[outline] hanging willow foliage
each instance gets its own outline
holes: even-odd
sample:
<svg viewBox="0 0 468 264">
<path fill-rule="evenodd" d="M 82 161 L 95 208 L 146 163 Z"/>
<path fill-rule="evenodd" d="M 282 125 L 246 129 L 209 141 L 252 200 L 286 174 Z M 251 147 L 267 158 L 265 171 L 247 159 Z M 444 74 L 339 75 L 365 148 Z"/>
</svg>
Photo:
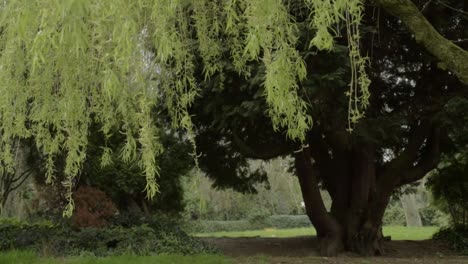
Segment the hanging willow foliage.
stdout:
<svg viewBox="0 0 468 264">
<path fill-rule="evenodd" d="M 71 195 L 72 181 L 79 173 L 86 156 L 87 138 L 91 124 L 96 122 L 108 138 L 115 127 L 125 134 L 126 141 L 120 155 L 124 161 L 139 159 L 146 176 L 148 197 L 153 197 L 158 191 L 156 178 L 158 173 L 156 158 L 163 148 L 158 140 L 159 128 L 152 109 L 158 104 L 164 103 L 170 111 L 174 127 L 184 128 L 193 142 L 193 127 L 188 109 L 200 90 L 194 75 L 196 53 L 203 60 L 205 79 L 223 71 L 221 60 L 222 50 L 228 44 L 232 63 L 243 76 L 249 77 L 249 62 L 258 61 L 264 64 L 264 93 L 270 115 L 275 129 L 284 128 L 291 139 L 302 141 L 313 120 L 307 113 L 307 104 L 297 95 L 298 83 L 307 76 L 305 64 L 296 47 L 300 32 L 287 7 L 292 0 L 133 0 L 5 0 L 0 7 L 0 160 L 12 168 L 15 161 L 11 146 L 15 139 L 33 137 L 37 145 L 47 157 L 47 180 L 54 180 L 54 161 L 59 153 L 66 153 L 65 186 L 69 188 L 68 205 L 64 214 L 68 217 L 74 209 Z M 359 55 L 359 26 L 363 7 L 360 0 L 296 0 L 310 7 L 310 27 L 317 31 L 310 45 L 324 51 L 332 49 L 334 36 L 340 31 L 335 29 L 344 23 L 348 31 L 352 78 L 348 93 L 350 104 L 350 123 L 356 122 L 367 104 L 369 82 L 365 72 L 366 59 Z M 103 142 L 102 163 L 108 163 L 111 151 Z"/>
</svg>

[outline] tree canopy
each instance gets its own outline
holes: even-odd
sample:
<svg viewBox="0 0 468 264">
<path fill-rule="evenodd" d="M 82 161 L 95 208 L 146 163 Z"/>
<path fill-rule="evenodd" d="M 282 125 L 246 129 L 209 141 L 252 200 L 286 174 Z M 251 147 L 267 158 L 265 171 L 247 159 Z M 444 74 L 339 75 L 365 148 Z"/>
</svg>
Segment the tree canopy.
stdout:
<svg viewBox="0 0 468 264">
<path fill-rule="evenodd" d="M 383 252 L 382 218 L 391 196 L 404 186 L 418 181 L 439 164 L 440 158 L 454 150 L 466 149 L 466 142 L 461 135 L 466 135 L 466 114 L 467 88 L 456 76 L 438 67 L 438 60 L 411 38 L 411 32 L 396 18 L 385 12 L 375 13 L 370 5 L 365 11 L 361 49 L 369 54 L 373 66 L 366 69 L 372 82 L 369 87 L 371 94 L 365 117 L 355 125 L 353 133 L 345 132 L 348 107 L 346 99 L 342 94 L 347 88 L 347 80 L 351 74 L 349 64 L 346 38 L 336 38 L 337 44 L 331 52 L 318 52 L 310 56 L 307 45 L 298 45 L 309 73 L 301 84 L 300 97 L 309 102 L 307 110 L 314 119 L 314 125 L 306 134 L 308 146 L 303 146 L 286 138 L 281 132 L 272 130 L 271 121 L 264 113 L 267 105 L 261 96 L 262 66 L 254 67 L 252 79 L 243 82 L 235 71 L 226 71 L 223 78 L 213 78 L 204 84 L 207 88 L 191 110 L 197 127 L 197 146 L 201 152 L 200 165 L 214 181 L 214 185 L 220 188 L 233 187 L 241 191 L 252 191 L 252 183 L 266 181 L 263 171 L 249 171 L 248 159 L 269 159 L 280 156 L 291 155 L 295 160 L 293 167 L 299 178 L 307 213 L 318 233 L 322 254 L 329 255 L 344 248 L 366 254 L 379 254 Z M 458 20 L 466 21 L 464 14 L 440 5 L 435 5 L 425 9 L 425 14 L 435 28 L 451 39 L 463 39 L 467 29 Z M 318 188 L 326 189 L 332 198 L 331 212 L 327 212 Z M 298 43 L 307 43 L 311 34 L 305 29 Z M 459 7 L 460 3 L 453 1 L 450 5 Z M 296 20 L 300 21 L 300 13 L 295 13 Z"/>
</svg>

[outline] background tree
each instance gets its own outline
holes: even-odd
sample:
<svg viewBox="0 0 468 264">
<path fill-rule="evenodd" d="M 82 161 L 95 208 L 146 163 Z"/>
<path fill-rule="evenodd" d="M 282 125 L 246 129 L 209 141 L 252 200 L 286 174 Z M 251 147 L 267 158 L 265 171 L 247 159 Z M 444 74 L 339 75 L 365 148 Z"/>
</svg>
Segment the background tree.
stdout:
<svg viewBox="0 0 468 264">
<path fill-rule="evenodd" d="M 193 166 L 193 158 L 189 155 L 190 151 L 190 144 L 172 131 L 168 129 L 165 133 L 161 135 L 160 141 L 165 150 L 158 158 L 160 162 L 158 179 L 161 189 L 157 196 L 153 199 L 148 199 L 147 195 L 144 191 L 146 183 L 144 175 L 139 167 L 138 160 L 127 163 L 123 162 L 119 157 L 119 150 L 124 143 L 125 138 L 115 133 L 112 137 L 108 139 L 108 148 L 113 151 L 110 155 L 111 160 L 105 161 L 100 159 L 102 148 L 99 143 L 103 141 L 103 135 L 97 131 L 90 135 L 87 158 L 84 164 L 83 170 L 77 183 L 77 187 L 81 185 L 88 185 L 104 191 L 109 195 L 116 204 L 121 214 L 130 213 L 142 213 L 149 215 L 157 211 L 161 211 L 167 213 L 179 213 L 184 209 L 182 183 L 182 177 L 188 177 L 189 173 Z"/>
<path fill-rule="evenodd" d="M 457 98 L 456 100 L 452 100 L 446 105 L 448 114 L 453 117 L 445 120 L 459 123 L 458 129 L 449 131 L 450 140 L 450 150 L 445 153 L 440 164 L 436 170 L 432 172 L 428 180 L 427 185 L 432 192 L 434 201 L 438 207 L 451 216 L 452 226 L 460 226 L 466 229 L 468 225 L 468 136 L 468 114 L 466 114 L 468 110 L 468 100 L 465 98 Z"/>
<path fill-rule="evenodd" d="M 24 182 L 25 182 L 33 175 L 40 173 L 41 163 L 41 158 L 37 156 L 32 147 L 28 145 L 32 142 L 28 141 L 23 141 L 17 140 L 13 146 L 15 154 L 14 159 L 15 166 L 12 170 L 4 169 L 6 168 L 5 164 L 0 163 L 0 213 L 1 215 L 11 193 L 19 189 Z"/>
</svg>

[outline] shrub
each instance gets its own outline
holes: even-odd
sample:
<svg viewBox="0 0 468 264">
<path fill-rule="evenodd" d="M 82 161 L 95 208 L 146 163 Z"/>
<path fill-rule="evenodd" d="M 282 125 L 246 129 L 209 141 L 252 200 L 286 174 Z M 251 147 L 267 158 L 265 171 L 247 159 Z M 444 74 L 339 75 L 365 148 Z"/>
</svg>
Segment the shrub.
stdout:
<svg viewBox="0 0 468 264">
<path fill-rule="evenodd" d="M 402 226 L 406 225 L 406 220 L 404 212 L 402 207 L 400 206 L 394 205 L 390 205 L 386 210 L 383 219 L 383 224 L 385 225 L 398 226 Z"/>
<path fill-rule="evenodd" d="M 431 173 L 426 184 L 432 192 L 435 205 L 444 212 L 448 213 L 450 216 L 452 225 L 457 226 L 461 225 L 468 226 L 468 154 L 461 154 L 445 161 L 444 166 Z"/>
<path fill-rule="evenodd" d="M 437 240 L 441 240 L 445 242 L 453 249 L 459 252 L 464 255 L 468 255 L 468 227 L 464 226 L 458 226 L 445 228 L 440 229 L 435 235 L 434 233 L 433 239 Z"/>
<path fill-rule="evenodd" d="M 110 218 L 117 213 L 117 208 L 108 195 L 102 191 L 96 188 L 88 186 L 80 186 L 77 191 L 73 193 L 73 197 L 75 204 L 75 210 L 71 220 L 73 225 L 76 227 L 102 227 L 106 226 Z"/>
<path fill-rule="evenodd" d="M 447 215 L 443 213 L 432 205 L 430 205 L 420 209 L 420 213 L 422 222 L 424 226 L 443 226 L 447 224 L 448 222 Z"/>
<path fill-rule="evenodd" d="M 248 220 L 234 220 L 230 221 L 204 220 L 199 220 L 197 221 L 191 221 L 187 223 L 186 229 L 194 233 L 205 233 L 216 232 L 227 231 L 225 232 L 234 231 L 241 231 L 258 229 L 251 224 Z"/>
<path fill-rule="evenodd" d="M 189 222 L 188 228 L 191 232 L 198 233 L 203 233 L 227 231 L 243 231 L 270 228 L 285 229 L 289 228 L 310 227 L 311 225 L 310 221 L 306 215 L 276 215 L 272 216 L 264 217 L 259 216 L 246 220 L 222 221 L 205 221 L 207 220 L 193 221 Z"/>
<path fill-rule="evenodd" d="M 267 224 L 275 228 L 282 229 L 293 228 L 310 227 L 312 226 L 310 221 L 308 217 L 305 215 L 273 215 L 267 219 Z"/>
<path fill-rule="evenodd" d="M 152 255 L 166 253 L 193 254 L 214 252 L 214 249 L 195 238 L 190 236 L 177 226 L 171 223 L 158 220 L 150 221 L 148 223 L 128 228 L 120 226 L 111 226 L 99 229 L 93 227 L 83 228 L 79 230 L 75 230 L 67 226 L 60 226 L 54 225 L 49 222 L 31 224 L 12 220 L 0 220 L 0 250 L 9 250 L 13 249 L 26 250 L 32 250 L 45 255 L 61 256 L 70 255 L 80 255 L 85 254 L 99 256 L 128 254 L 141 255 Z"/>
</svg>

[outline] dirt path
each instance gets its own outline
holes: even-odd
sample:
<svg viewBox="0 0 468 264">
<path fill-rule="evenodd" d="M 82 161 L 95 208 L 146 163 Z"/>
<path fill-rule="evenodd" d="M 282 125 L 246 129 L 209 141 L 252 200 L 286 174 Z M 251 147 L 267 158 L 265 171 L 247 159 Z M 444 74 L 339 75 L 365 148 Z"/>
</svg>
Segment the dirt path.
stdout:
<svg viewBox="0 0 468 264">
<path fill-rule="evenodd" d="M 263 238 L 259 237 L 237 238 L 203 238 L 204 241 L 217 247 L 221 253 L 234 258 L 240 263 L 348 263 L 439 263 L 468 264 L 468 257 L 459 256 L 454 252 L 447 248 L 444 244 L 437 241 L 428 240 L 420 241 L 396 241 L 386 242 L 386 252 L 382 257 L 363 258 L 351 253 L 344 253 L 335 258 L 326 258 L 320 257 L 315 249 L 317 248 L 317 242 L 315 238 L 305 236 L 303 237 L 281 238 Z"/>
</svg>

